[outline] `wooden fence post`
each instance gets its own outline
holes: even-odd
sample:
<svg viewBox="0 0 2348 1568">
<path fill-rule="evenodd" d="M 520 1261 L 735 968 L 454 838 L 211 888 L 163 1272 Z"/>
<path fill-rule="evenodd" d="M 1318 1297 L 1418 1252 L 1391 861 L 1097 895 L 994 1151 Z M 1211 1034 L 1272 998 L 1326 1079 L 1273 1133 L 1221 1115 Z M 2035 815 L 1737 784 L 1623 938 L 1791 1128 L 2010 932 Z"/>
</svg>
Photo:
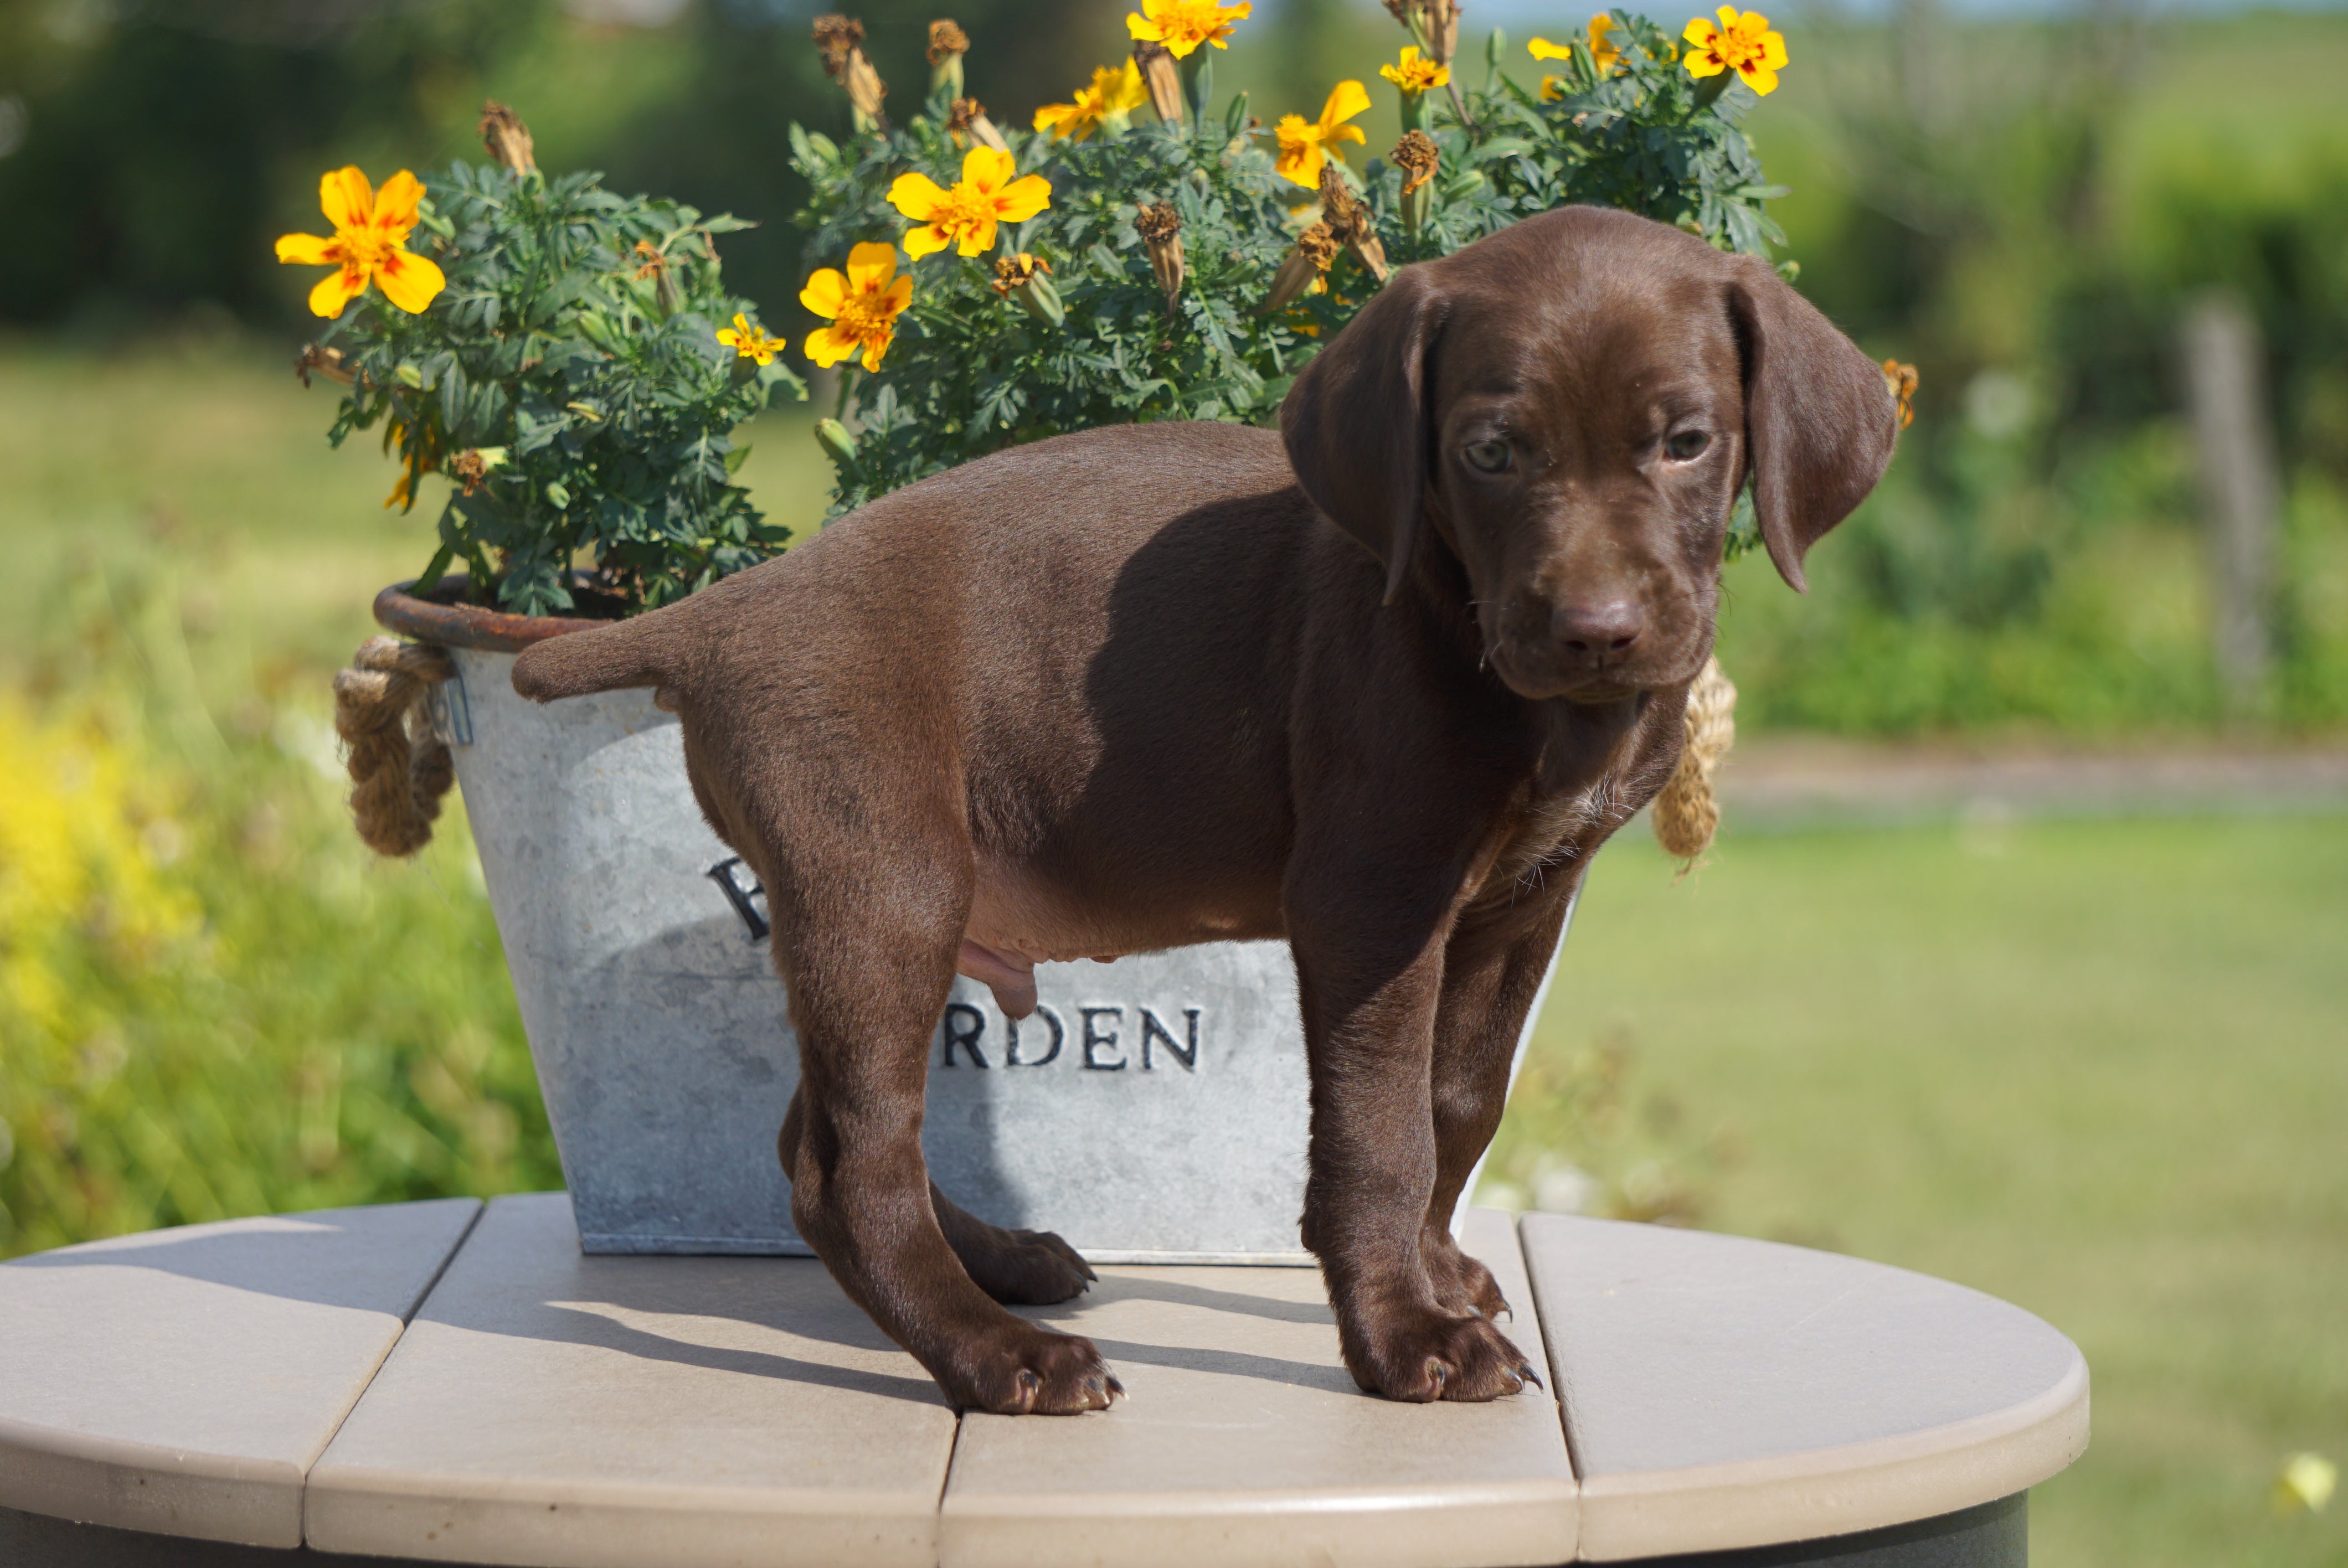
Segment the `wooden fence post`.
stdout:
<svg viewBox="0 0 2348 1568">
<path fill-rule="evenodd" d="M 2238 297 L 2219 291 L 2204 296 L 2191 307 L 2184 324 L 2182 343 L 2210 550 L 2213 652 L 2227 712 L 2237 716 L 2257 712 L 2264 701 L 2274 649 L 2273 630 L 2279 558 L 2279 481 L 2275 449 L 2266 405 L 2263 345 L 2256 324 Z"/>
</svg>

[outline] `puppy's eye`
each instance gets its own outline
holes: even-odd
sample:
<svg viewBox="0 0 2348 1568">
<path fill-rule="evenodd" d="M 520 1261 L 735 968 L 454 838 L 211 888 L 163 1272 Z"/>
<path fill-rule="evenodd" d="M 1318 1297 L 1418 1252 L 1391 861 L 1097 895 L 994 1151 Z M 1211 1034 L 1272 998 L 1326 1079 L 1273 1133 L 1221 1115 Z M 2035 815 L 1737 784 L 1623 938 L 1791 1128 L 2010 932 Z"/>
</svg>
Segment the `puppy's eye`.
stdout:
<svg viewBox="0 0 2348 1568">
<path fill-rule="evenodd" d="M 1500 473 L 1510 466 L 1510 448 L 1505 441 L 1486 440 L 1468 445 L 1464 448 L 1463 456 L 1470 466 L 1486 473 Z"/>
<path fill-rule="evenodd" d="M 1702 454 L 1708 446 L 1710 438 L 1707 433 L 1700 430 L 1687 430 L 1672 436 L 1664 444 L 1665 454 L 1673 460 L 1683 462 L 1691 460 Z"/>
</svg>

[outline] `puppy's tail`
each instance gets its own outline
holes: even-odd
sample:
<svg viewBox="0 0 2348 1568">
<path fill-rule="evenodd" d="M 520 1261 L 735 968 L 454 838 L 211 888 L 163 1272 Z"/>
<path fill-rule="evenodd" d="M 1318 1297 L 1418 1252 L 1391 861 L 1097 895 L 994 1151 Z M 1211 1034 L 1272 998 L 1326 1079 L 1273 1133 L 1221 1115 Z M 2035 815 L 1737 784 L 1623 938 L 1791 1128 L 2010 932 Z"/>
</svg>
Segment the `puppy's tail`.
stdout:
<svg viewBox="0 0 2348 1568">
<path fill-rule="evenodd" d="M 539 702 L 620 689 L 660 685 L 671 676 L 665 667 L 666 628 L 652 623 L 652 618 L 641 617 L 548 639 L 530 646 L 517 659 L 510 680 L 517 693 Z"/>
</svg>

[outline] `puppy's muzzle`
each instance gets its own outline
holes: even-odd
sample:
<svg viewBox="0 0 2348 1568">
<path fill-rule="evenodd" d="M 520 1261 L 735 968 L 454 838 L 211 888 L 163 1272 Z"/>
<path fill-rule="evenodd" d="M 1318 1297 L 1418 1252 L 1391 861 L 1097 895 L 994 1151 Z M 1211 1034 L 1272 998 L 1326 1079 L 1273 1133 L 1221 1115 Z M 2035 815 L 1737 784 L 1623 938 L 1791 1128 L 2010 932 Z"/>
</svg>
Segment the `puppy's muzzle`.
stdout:
<svg viewBox="0 0 2348 1568">
<path fill-rule="evenodd" d="M 1526 594 L 1510 604 L 1490 639 L 1489 656 L 1495 670 L 1510 688 L 1527 698 L 1612 702 L 1644 685 L 1655 638 L 1648 610 L 1637 600 L 1623 596 L 1552 600 Z"/>
</svg>

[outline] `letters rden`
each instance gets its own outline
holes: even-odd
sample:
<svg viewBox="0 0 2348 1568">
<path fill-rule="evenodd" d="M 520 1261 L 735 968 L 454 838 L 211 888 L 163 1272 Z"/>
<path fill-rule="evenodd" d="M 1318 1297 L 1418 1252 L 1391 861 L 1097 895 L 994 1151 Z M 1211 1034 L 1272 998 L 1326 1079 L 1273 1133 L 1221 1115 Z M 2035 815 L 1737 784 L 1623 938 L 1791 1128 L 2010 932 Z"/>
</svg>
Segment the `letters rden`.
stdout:
<svg viewBox="0 0 2348 1568">
<path fill-rule="evenodd" d="M 1035 1014 L 1024 1020 L 1001 1020 L 1001 1035 L 992 1040 L 989 1012 L 975 1005 L 954 1001 L 946 1007 L 938 1030 L 942 1069 L 1033 1069 L 1062 1064 L 1077 1071 L 1113 1072 L 1134 1067 L 1149 1073 L 1179 1070 L 1187 1075 L 1198 1072 L 1204 1008 L 1191 1005 L 1165 1010 L 1178 1012 L 1181 1020 L 1179 1036 L 1156 1007 L 1124 1004 L 1083 1004 L 1078 1009 L 1077 1050 L 1063 1055 L 1071 1032 L 1068 1022 L 1053 1004 L 1039 1004 Z M 1140 1032 L 1138 1061 L 1130 1052 L 1125 1020 L 1136 1016 Z"/>
</svg>

